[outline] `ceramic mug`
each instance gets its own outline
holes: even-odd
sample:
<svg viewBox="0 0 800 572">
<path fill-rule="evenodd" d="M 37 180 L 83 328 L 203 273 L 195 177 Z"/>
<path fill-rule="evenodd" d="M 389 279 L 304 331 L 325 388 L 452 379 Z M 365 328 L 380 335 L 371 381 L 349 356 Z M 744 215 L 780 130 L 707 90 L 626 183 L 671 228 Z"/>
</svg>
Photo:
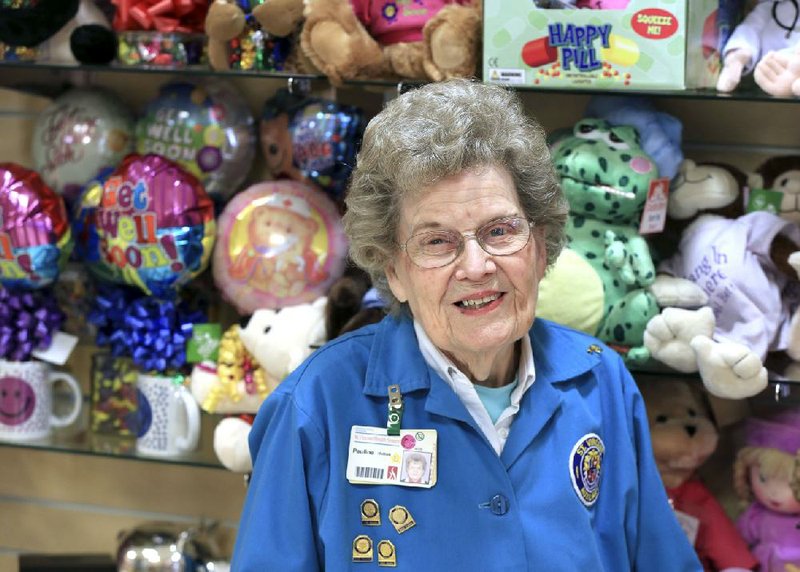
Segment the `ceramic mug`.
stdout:
<svg viewBox="0 0 800 572">
<path fill-rule="evenodd" d="M 195 450 L 198 444 L 200 429 L 200 411 L 197 403 L 188 388 L 175 382 L 173 377 L 158 375 L 139 374 L 137 380 L 139 421 L 138 436 L 136 443 L 137 452 L 148 455 L 171 457 Z"/>
<path fill-rule="evenodd" d="M 70 425 L 78 418 L 82 405 L 82 393 L 79 385 L 73 376 L 64 372 L 53 371 L 48 363 L 37 361 L 16 362 L 0 360 L 0 440 L 13 441 L 22 441 L 46 438 L 54 427 L 64 427 Z M 70 410 L 65 414 L 56 414 L 53 409 L 53 384 L 59 381 L 66 382 L 73 401 Z"/>
</svg>

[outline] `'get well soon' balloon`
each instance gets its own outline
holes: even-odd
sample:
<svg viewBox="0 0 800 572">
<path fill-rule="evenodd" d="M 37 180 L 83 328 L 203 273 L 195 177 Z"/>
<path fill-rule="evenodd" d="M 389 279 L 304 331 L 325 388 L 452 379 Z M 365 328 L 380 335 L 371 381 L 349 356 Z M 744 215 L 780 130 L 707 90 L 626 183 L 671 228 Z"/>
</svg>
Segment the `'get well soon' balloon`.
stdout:
<svg viewBox="0 0 800 572">
<path fill-rule="evenodd" d="M 130 154 L 105 182 L 94 215 L 101 259 L 110 274 L 120 281 L 140 287 L 147 294 L 162 298 L 171 298 L 184 285 L 205 269 L 213 249 L 216 227 L 213 215 L 213 203 L 196 178 L 171 161 L 157 155 L 144 155 Z"/>
<path fill-rule="evenodd" d="M 138 153 L 155 153 L 174 161 L 198 178 L 210 195 L 225 198 L 233 195 L 247 176 L 255 154 L 255 130 L 253 117 L 241 96 L 229 86 L 220 82 L 207 82 L 202 84 L 186 83 L 171 83 L 163 86 L 158 97 L 148 104 L 136 127 L 136 145 Z"/>
<path fill-rule="evenodd" d="M 73 245 L 65 206 L 62 198 L 46 185 L 36 172 L 12 163 L 0 163 L 0 282 L 4 287 L 12 289 L 29 289 L 45 287 L 53 283 L 69 257 Z"/>
<path fill-rule="evenodd" d="M 228 203 L 220 217 L 218 242 L 215 248 L 213 268 L 214 280 L 224 296 L 243 316 L 261 308 L 277 308 L 309 302 L 326 293 L 333 281 L 340 277 L 344 269 L 347 245 L 340 217 L 334 204 L 324 193 L 306 184 L 286 180 L 257 184 L 237 195 Z"/>
</svg>

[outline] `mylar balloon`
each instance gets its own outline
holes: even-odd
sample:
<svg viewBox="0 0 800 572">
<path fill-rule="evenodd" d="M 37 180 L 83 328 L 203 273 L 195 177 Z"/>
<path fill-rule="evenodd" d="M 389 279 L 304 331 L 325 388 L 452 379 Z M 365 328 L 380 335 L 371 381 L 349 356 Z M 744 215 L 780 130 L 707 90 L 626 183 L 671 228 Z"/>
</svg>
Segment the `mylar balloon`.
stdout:
<svg viewBox="0 0 800 572">
<path fill-rule="evenodd" d="M 343 274 L 347 252 L 347 243 L 336 206 L 324 193 L 308 185 L 287 180 L 257 184 L 237 195 L 228 203 L 220 216 L 218 238 L 214 253 L 213 272 L 215 282 L 225 298 L 244 316 L 260 308 L 276 308 L 309 302 L 326 293 L 334 280 Z"/>
<path fill-rule="evenodd" d="M 364 125 L 363 115 L 360 109 L 320 98 L 299 96 L 282 89 L 265 103 L 260 124 L 261 147 L 271 174 L 276 178 L 283 176 L 297 180 L 306 179 L 317 185 L 338 201 L 342 196 L 354 162 Z"/>
<path fill-rule="evenodd" d="M 253 117 L 241 96 L 228 85 L 218 81 L 201 84 L 187 83 L 171 83 L 163 86 L 158 97 L 148 104 L 136 127 L 136 146 L 139 153 L 153 153 L 161 155 L 176 162 L 198 178 L 210 195 L 225 198 L 234 194 L 249 172 L 255 153 L 255 131 Z"/>
<path fill-rule="evenodd" d="M 73 245 L 65 206 L 62 198 L 46 185 L 36 172 L 12 163 L 0 163 L 0 283 L 8 289 L 28 289 L 45 287 L 53 283 L 69 257 Z"/>
<path fill-rule="evenodd" d="M 46 183 L 58 192 L 71 198 L 104 167 L 115 167 L 133 148 L 134 120 L 132 114 L 116 96 L 106 91 L 82 88 L 69 91 L 55 100 L 37 119 L 33 139 L 33 154 L 35 167 Z"/>
<path fill-rule="evenodd" d="M 105 181 L 99 203 L 94 214 L 94 223 L 99 242 L 100 255 L 109 275 L 141 288 L 146 294 L 161 298 L 171 298 L 183 286 L 206 268 L 213 248 L 216 230 L 212 201 L 196 178 L 174 163 L 158 155 L 146 155 L 130 154 Z"/>
<path fill-rule="evenodd" d="M 89 181 L 79 194 L 78 198 L 71 207 L 71 223 L 75 246 L 74 251 L 75 258 L 79 259 L 94 277 L 104 282 L 122 282 L 121 272 L 118 266 L 106 264 L 101 249 L 101 242 L 98 234 L 96 213 L 102 199 L 105 181 L 113 174 L 114 169 L 107 168 L 100 171 L 95 179 Z"/>
</svg>

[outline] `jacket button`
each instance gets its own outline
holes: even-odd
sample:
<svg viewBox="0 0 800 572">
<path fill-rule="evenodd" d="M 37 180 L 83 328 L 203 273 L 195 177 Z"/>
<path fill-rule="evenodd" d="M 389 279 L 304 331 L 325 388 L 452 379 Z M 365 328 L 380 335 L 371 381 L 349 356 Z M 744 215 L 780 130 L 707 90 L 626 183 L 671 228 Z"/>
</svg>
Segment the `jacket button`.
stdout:
<svg viewBox="0 0 800 572">
<path fill-rule="evenodd" d="M 500 516 L 504 515 L 508 512 L 509 508 L 509 503 L 507 498 L 504 495 L 498 494 L 492 497 L 490 501 L 490 509 L 493 514 Z"/>
</svg>

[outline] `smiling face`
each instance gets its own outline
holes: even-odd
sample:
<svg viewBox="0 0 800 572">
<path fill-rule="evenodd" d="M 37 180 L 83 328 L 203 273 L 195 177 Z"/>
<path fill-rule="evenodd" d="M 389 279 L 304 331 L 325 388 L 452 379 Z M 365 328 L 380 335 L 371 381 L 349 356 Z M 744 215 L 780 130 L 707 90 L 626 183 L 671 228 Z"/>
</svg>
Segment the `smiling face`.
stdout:
<svg viewBox="0 0 800 572">
<path fill-rule="evenodd" d="M 390 288 L 399 301 L 407 302 L 414 317 L 422 326 L 434 345 L 475 379 L 485 379 L 484 375 L 470 369 L 469 364 L 489 361 L 502 367 L 513 367 L 514 343 L 527 333 L 534 320 L 538 286 L 546 267 L 546 255 L 542 233 L 534 227 L 530 240 L 519 252 L 506 256 L 490 256 L 473 240 L 467 240 L 459 257 L 453 262 L 440 268 L 424 269 L 416 266 L 401 249 L 386 270 Z M 402 206 L 397 242 L 403 244 L 413 235 L 425 230 L 448 229 L 463 233 L 472 232 L 488 222 L 503 217 L 524 216 L 512 179 L 504 169 L 490 168 L 466 172 L 440 181 L 405 199 Z"/>
<path fill-rule="evenodd" d="M 769 476 L 764 474 L 758 465 L 754 465 L 750 467 L 750 482 L 753 494 L 763 505 L 773 511 L 788 514 L 800 514 L 800 502 L 795 498 L 790 485 L 790 479 L 788 474 L 780 474 Z"/>
<path fill-rule="evenodd" d="M 17 426 L 27 421 L 33 414 L 35 407 L 36 399 L 35 394 L 31 386 L 23 380 L 15 377 L 4 377 L 0 379 L 0 423 L 11 426 Z"/>
</svg>

